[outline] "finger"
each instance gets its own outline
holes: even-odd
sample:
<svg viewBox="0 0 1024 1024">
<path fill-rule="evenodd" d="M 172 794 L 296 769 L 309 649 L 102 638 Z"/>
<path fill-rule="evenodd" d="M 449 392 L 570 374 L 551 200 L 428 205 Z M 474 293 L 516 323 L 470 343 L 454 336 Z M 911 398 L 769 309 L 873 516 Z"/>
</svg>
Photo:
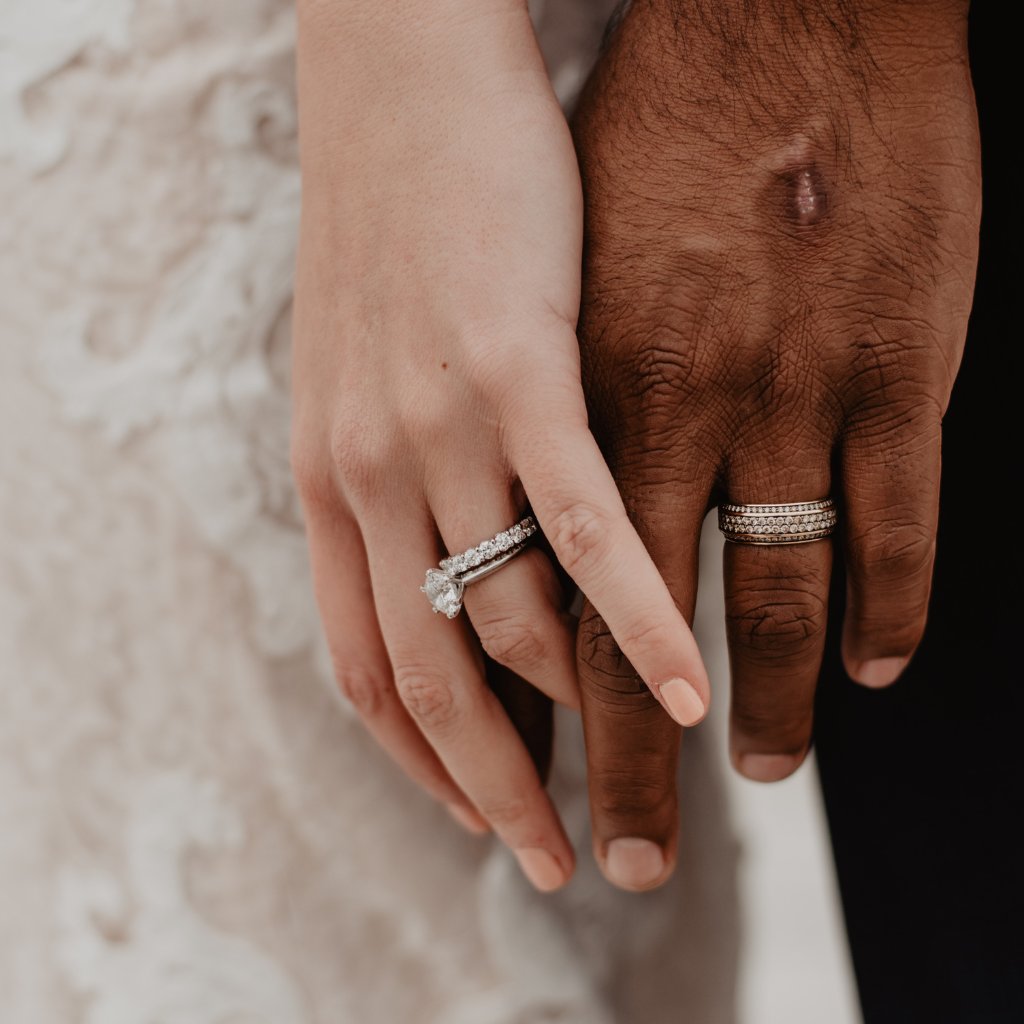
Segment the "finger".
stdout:
<svg viewBox="0 0 1024 1024">
<path fill-rule="evenodd" d="M 540 548 L 530 546 L 493 574 L 467 587 L 463 603 L 485 653 L 560 703 L 578 710 L 579 700 L 575 661 L 575 622 L 567 610 L 568 597 L 549 559 Z M 515 504 L 508 482 L 497 472 L 438 489 L 432 506 L 442 538 L 450 554 L 460 553 L 516 523 L 523 517 L 523 503 Z"/>
<path fill-rule="evenodd" d="M 337 684 L 373 737 L 414 782 L 447 806 L 455 818 L 469 830 L 478 833 L 488 831 L 487 825 L 454 781 L 399 700 L 373 608 L 366 558 L 360 533 L 354 521 L 340 509 L 307 508 L 306 523 L 316 597 Z"/>
<path fill-rule="evenodd" d="M 573 854 L 558 817 L 527 750 L 494 693 L 485 685 L 481 660 L 471 643 L 471 632 L 464 620 L 449 621 L 435 615 L 420 590 L 425 568 L 439 561 L 438 541 L 424 509 L 423 518 L 409 522 L 378 514 L 367 518 L 366 542 L 378 616 L 400 698 L 448 771 L 500 837 L 515 853 L 525 874 L 537 888 L 548 892 L 565 884 L 574 869 Z"/>
<path fill-rule="evenodd" d="M 604 875 L 615 885 L 633 892 L 660 886 L 672 872 L 676 859 L 678 828 L 676 773 L 681 729 L 666 714 L 623 653 L 600 615 L 588 602 L 581 619 L 578 646 L 581 698 L 586 742 L 594 853 Z M 691 621 L 696 598 L 700 535 L 714 468 L 695 464 L 694 452 L 681 451 L 673 456 L 673 474 L 659 473 L 647 454 L 633 473 L 627 465 L 617 466 L 626 505 L 684 615 Z"/>
<path fill-rule="evenodd" d="M 707 674 L 690 629 L 630 520 L 611 474 L 588 427 L 581 394 L 575 406 L 568 408 L 566 396 L 545 396 L 543 384 L 524 386 L 510 453 L 536 517 L 561 565 L 579 586 L 609 628 L 621 650 L 670 715 L 683 725 L 694 725 L 705 715 L 710 696 Z"/>
<path fill-rule="evenodd" d="M 939 410 L 931 403 L 890 407 L 884 417 L 860 414 L 850 424 L 843 447 L 848 597 L 842 645 L 843 657 L 849 675 L 866 686 L 879 687 L 892 683 L 901 674 L 922 637 L 926 622 L 934 559 L 939 497 L 941 422 Z"/>
<path fill-rule="evenodd" d="M 726 543 L 724 565 L 727 632 L 732 678 L 730 745 L 734 766 L 747 778 L 766 783 L 791 775 L 804 759 L 812 737 L 814 695 L 824 651 L 829 583 L 832 561 L 832 541 L 825 539 L 807 543 L 761 545 Z M 830 457 L 826 444 L 813 441 L 802 454 L 779 466 L 772 454 L 788 450 L 773 439 L 764 444 L 747 446 L 741 458 L 734 459 L 726 475 L 729 501 L 746 505 L 815 501 L 829 495 Z"/>
</svg>

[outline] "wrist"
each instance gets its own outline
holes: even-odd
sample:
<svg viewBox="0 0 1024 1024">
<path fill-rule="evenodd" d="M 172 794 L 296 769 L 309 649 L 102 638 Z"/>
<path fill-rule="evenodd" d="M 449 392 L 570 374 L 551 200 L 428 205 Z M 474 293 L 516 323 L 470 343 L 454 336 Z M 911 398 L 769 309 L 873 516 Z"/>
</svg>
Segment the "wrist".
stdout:
<svg viewBox="0 0 1024 1024">
<path fill-rule="evenodd" d="M 833 0 L 768 0 L 757 5 L 753 14 L 748 0 L 647 0 L 643 7 L 674 19 L 676 24 L 692 30 L 704 29 L 738 42 L 751 39 L 762 32 L 781 31 L 795 41 L 800 35 L 845 38 L 855 44 L 861 37 L 881 41 L 915 43 L 930 48 L 936 41 L 957 38 L 965 30 L 971 0 L 849 0 L 839 5 Z"/>
<path fill-rule="evenodd" d="M 472 106 L 487 92 L 521 93 L 524 79 L 548 84 L 524 0 L 434 0 L 421 4 L 383 0 L 369 4 L 338 0 L 298 0 L 297 87 L 300 128 L 299 138 L 305 185 L 313 183 L 312 168 L 327 168 L 334 189 L 337 172 L 359 158 L 362 151 L 393 152 L 396 160 L 408 157 L 420 139 L 425 147 L 435 146 L 457 119 L 471 116 Z"/>
<path fill-rule="evenodd" d="M 301 60 L 303 46 L 308 54 L 345 55 L 355 71 L 368 63 L 382 67 L 388 57 L 411 58 L 416 62 L 442 61 L 446 54 L 468 52 L 474 42 L 507 30 L 511 21 L 530 21 L 525 0 L 432 0 L 428 3 L 411 4 L 406 0 L 376 0 L 372 3 L 350 0 L 296 0 L 297 29 Z M 399 76 L 408 69 L 403 62 L 390 70 Z"/>
<path fill-rule="evenodd" d="M 576 125 L 581 136 L 594 132 L 619 149 L 617 159 L 642 161 L 657 176 L 659 167 L 650 167 L 651 152 L 666 173 L 674 173 L 674 150 L 691 162 L 712 153 L 717 166 L 748 165 L 787 139 L 805 139 L 829 149 L 869 156 L 889 137 L 932 133 L 938 121 L 973 123 L 966 39 L 967 3 L 921 0 L 887 3 L 852 2 L 842 6 L 842 18 L 831 0 L 765 0 L 751 17 L 746 0 L 650 0 L 635 3 L 617 28 L 589 86 Z"/>
<path fill-rule="evenodd" d="M 921 68 L 963 58 L 966 54 L 969 0 L 852 0 L 840 5 L 831 0 L 771 0 L 757 5 L 753 15 L 748 0 L 652 0 L 634 7 L 635 23 L 651 33 L 653 62 L 663 59 L 676 64 L 689 58 L 714 65 L 724 77 L 733 75 L 738 83 L 753 72 L 783 80 L 825 70 L 838 78 L 847 73 L 863 76 L 912 74 Z"/>
</svg>

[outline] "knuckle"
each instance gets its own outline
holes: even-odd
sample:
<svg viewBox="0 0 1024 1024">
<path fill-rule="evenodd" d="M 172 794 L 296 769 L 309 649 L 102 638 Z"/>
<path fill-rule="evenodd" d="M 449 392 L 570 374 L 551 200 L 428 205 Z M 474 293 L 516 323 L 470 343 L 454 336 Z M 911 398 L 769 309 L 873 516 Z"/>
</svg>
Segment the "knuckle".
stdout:
<svg viewBox="0 0 1024 1024">
<path fill-rule="evenodd" d="M 403 704 L 417 723 L 427 730 L 440 731 L 450 728 L 457 718 L 458 710 L 453 687 L 449 680 L 432 669 L 416 667 L 406 667 L 396 671 L 396 689 Z"/>
<path fill-rule="evenodd" d="M 561 509 L 552 516 L 547 533 L 548 538 L 564 569 L 572 576 L 600 557 L 607 543 L 608 529 L 603 517 L 593 509 L 577 501 Z"/>
<path fill-rule="evenodd" d="M 848 387 L 856 401 L 858 413 L 863 415 L 870 429 L 885 421 L 916 420 L 919 414 L 937 410 L 941 419 L 942 399 L 932 397 L 943 390 L 941 364 L 936 358 L 936 339 L 945 333 L 940 327 L 925 320 L 908 318 L 900 304 L 875 293 L 870 300 L 876 315 L 863 319 L 851 341 L 853 361 Z M 928 386 L 913 397 L 924 402 L 893 402 L 893 396 L 907 394 L 913 381 L 927 382 Z"/>
<path fill-rule="evenodd" d="M 377 492 L 395 465 L 395 452 L 386 439 L 369 431 L 354 428 L 346 421 L 337 425 L 332 431 L 330 441 L 331 464 L 348 491 L 355 495 L 366 496 Z"/>
<path fill-rule="evenodd" d="M 577 637 L 578 651 L 582 659 L 588 664 L 607 667 L 617 664 L 621 657 L 621 653 L 616 642 L 604 620 L 591 606 L 587 605 L 579 621 Z"/>
<path fill-rule="evenodd" d="M 797 756 L 806 749 L 812 726 L 812 701 L 809 695 L 787 697 L 773 690 L 769 699 L 758 702 L 748 700 L 734 701 L 732 712 L 734 731 L 750 740 L 756 739 L 759 752 Z"/>
<path fill-rule="evenodd" d="M 577 654 L 587 669 L 581 672 L 580 686 L 585 695 L 608 711 L 614 713 L 627 713 L 658 707 L 657 701 L 623 654 L 603 619 L 591 609 L 581 620 L 577 636 Z"/>
<path fill-rule="evenodd" d="M 521 620 L 507 620 L 505 621 L 485 621 L 477 630 L 482 645 L 486 653 L 494 660 L 507 667 L 540 665 L 546 660 L 548 645 L 537 626 L 529 621 Z"/>
<path fill-rule="evenodd" d="M 670 414 L 676 414 L 691 389 L 694 374 L 693 347 L 686 344 L 685 338 L 678 338 L 679 344 L 666 344 L 666 331 L 663 325 L 657 336 L 646 339 L 646 344 L 631 350 L 627 364 L 628 378 L 632 383 L 636 396 L 643 400 L 644 407 L 661 409 Z"/>
<path fill-rule="evenodd" d="M 884 598 L 876 601 L 860 592 L 860 588 L 854 589 L 857 598 L 849 610 L 850 624 L 863 643 L 897 652 L 910 652 L 917 646 L 925 630 L 928 611 L 928 591 L 913 587 L 911 593 L 890 587 L 886 592 Z"/>
<path fill-rule="evenodd" d="M 862 575 L 880 583 L 892 584 L 907 580 L 917 580 L 930 572 L 934 547 L 932 534 L 924 527 L 888 522 L 883 520 L 871 526 L 850 541 L 853 558 Z"/>
<path fill-rule="evenodd" d="M 519 829 L 529 822 L 533 802 L 527 795 L 515 795 L 481 800 L 478 804 L 478 809 L 487 821 L 500 830 L 508 830 Z"/>
<path fill-rule="evenodd" d="M 923 447 L 940 445 L 944 402 L 931 388 L 917 386 L 907 395 L 902 395 L 897 399 L 892 398 L 881 384 L 877 384 L 869 397 L 862 400 L 852 412 L 848 433 L 862 448 L 874 452 L 879 443 L 884 443 L 888 460 L 903 453 L 914 457 Z"/>
<path fill-rule="evenodd" d="M 596 811 L 605 817 L 614 820 L 670 821 L 674 819 L 676 798 L 671 772 L 630 767 L 607 767 L 591 768 L 591 787 Z"/>
<path fill-rule="evenodd" d="M 728 634 L 731 642 L 754 654 L 762 661 L 790 661 L 815 653 L 823 642 L 827 616 L 826 600 L 807 588 L 760 587 L 749 585 L 736 587 L 727 604 L 726 617 Z"/>
<path fill-rule="evenodd" d="M 371 674 L 362 668 L 340 664 L 335 660 L 334 675 L 341 694 L 363 718 L 369 719 L 379 715 L 384 702 L 386 690 Z"/>
<path fill-rule="evenodd" d="M 638 652 L 644 649 L 654 650 L 667 648 L 672 642 L 670 632 L 662 621 L 655 617 L 637 621 L 619 631 L 620 637 L 618 644 L 619 648 L 625 652 Z"/>
<path fill-rule="evenodd" d="M 296 433 L 293 437 L 290 448 L 290 470 L 299 496 L 306 505 L 322 506 L 331 503 L 335 497 L 329 462 L 320 456 L 320 451 L 303 436 Z"/>
<path fill-rule="evenodd" d="M 415 439 L 418 446 L 425 450 L 438 446 L 447 446 L 451 442 L 452 419 L 455 411 L 447 391 L 441 389 L 424 394 L 418 395 L 416 401 L 408 404 L 401 410 L 398 421 L 401 425 L 401 433 L 406 437 Z"/>
</svg>

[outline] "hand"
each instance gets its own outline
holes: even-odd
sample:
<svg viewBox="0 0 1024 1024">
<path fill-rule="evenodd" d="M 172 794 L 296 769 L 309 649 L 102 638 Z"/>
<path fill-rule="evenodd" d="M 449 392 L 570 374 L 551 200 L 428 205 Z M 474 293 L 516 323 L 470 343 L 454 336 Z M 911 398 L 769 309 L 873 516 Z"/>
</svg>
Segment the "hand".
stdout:
<svg viewBox="0 0 1024 1024">
<path fill-rule="evenodd" d="M 792 502 L 837 494 L 850 587 L 842 649 L 849 674 L 869 687 L 891 684 L 912 654 L 925 626 L 936 529 L 941 422 L 960 359 L 973 287 L 980 206 L 978 139 L 966 57 L 966 3 L 832 4 L 793 0 L 764 5 L 682 1 L 636 5 L 618 26 L 581 102 L 575 129 L 587 202 L 581 348 L 591 420 L 636 525 L 687 618 L 695 605 L 699 529 L 709 506 L 725 498 L 742 503 Z M 738 770 L 754 780 L 776 780 L 796 770 L 811 741 L 813 697 L 823 651 L 832 544 L 821 542 L 785 547 L 726 546 L 727 621 L 732 673 L 731 753 Z M 630 889 L 659 884 L 671 870 L 678 822 L 673 780 L 680 732 L 652 700 L 595 607 L 585 608 L 578 649 L 596 853 L 609 878 Z"/>
<path fill-rule="evenodd" d="M 441 0 L 420 10 L 400 3 L 307 5 L 300 10 L 299 93 L 304 194 L 295 306 L 293 465 L 305 506 L 317 597 L 339 682 L 374 735 L 411 777 L 464 818 L 493 826 L 539 888 L 554 889 L 572 873 L 573 853 L 523 742 L 484 678 L 482 650 L 557 701 L 578 707 L 574 626 L 555 567 L 536 546 L 465 592 L 469 621 L 437 619 L 420 589 L 427 568 L 518 521 L 528 502 L 560 563 L 590 597 L 643 677 L 654 686 L 676 678 L 689 680 L 687 721 L 702 715 L 708 682 L 690 631 L 627 517 L 613 480 L 587 427 L 576 336 L 582 232 L 582 194 L 569 131 L 550 87 L 523 3 Z"/>
</svg>

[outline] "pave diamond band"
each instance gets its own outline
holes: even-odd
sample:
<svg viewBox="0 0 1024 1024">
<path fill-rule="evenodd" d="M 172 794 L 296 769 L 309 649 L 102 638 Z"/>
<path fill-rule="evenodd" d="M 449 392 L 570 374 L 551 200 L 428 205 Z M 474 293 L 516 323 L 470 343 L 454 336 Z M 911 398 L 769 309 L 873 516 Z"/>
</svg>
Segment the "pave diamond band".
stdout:
<svg viewBox="0 0 1024 1024">
<path fill-rule="evenodd" d="M 725 536 L 726 540 L 735 543 L 760 545 L 805 543 L 826 538 L 834 532 L 838 521 L 835 501 L 828 498 L 810 502 L 783 504 L 722 504 L 718 510 L 719 528 Z"/>
<path fill-rule="evenodd" d="M 520 522 L 478 545 L 459 554 L 447 557 L 441 561 L 439 567 L 441 571 L 450 574 L 457 574 L 481 565 L 506 552 L 517 545 L 521 545 L 537 532 L 538 528 L 533 516 L 526 516 Z"/>
<path fill-rule="evenodd" d="M 439 567 L 427 570 L 425 583 L 420 589 L 427 597 L 436 613 L 443 613 L 450 619 L 455 618 L 461 609 L 465 586 L 484 578 L 502 567 L 519 553 L 540 529 L 532 516 L 526 516 L 519 522 L 489 539 L 459 554 L 448 556 L 440 562 Z"/>
</svg>

